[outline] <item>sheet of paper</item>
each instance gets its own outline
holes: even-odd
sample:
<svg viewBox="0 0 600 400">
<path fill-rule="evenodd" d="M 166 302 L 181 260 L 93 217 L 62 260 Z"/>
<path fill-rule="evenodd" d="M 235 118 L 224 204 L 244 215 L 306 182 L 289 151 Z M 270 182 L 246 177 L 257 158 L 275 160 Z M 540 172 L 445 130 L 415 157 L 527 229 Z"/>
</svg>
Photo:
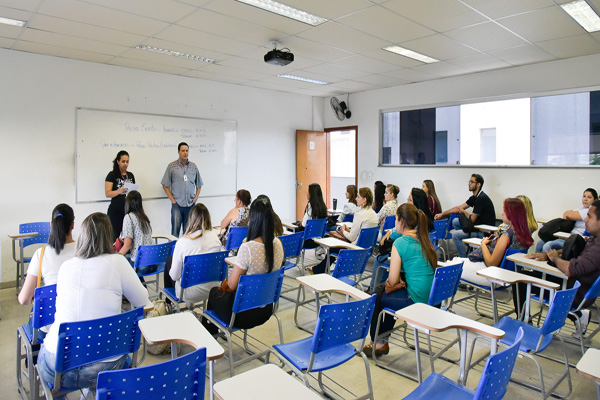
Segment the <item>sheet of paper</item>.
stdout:
<svg viewBox="0 0 600 400">
<path fill-rule="evenodd" d="M 124 186 L 127 190 L 127 192 L 129 192 L 133 190 L 139 191 L 139 184 L 135 184 L 130 182 L 126 182 L 125 181 Z"/>
</svg>

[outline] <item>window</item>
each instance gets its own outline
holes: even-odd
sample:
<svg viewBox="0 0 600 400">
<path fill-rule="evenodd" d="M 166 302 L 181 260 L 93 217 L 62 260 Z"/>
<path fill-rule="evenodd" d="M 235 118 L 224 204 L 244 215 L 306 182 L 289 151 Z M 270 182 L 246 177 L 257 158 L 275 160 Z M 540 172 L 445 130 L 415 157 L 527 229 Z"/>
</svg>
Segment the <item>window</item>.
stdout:
<svg viewBox="0 0 600 400">
<path fill-rule="evenodd" d="M 382 142 L 381 165 L 421 164 L 436 165 L 442 164 L 481 165 L 600 165 L 600 91 L 498 101 L 453 106 L 402 111 L 382 112 Z"/>
</svg>

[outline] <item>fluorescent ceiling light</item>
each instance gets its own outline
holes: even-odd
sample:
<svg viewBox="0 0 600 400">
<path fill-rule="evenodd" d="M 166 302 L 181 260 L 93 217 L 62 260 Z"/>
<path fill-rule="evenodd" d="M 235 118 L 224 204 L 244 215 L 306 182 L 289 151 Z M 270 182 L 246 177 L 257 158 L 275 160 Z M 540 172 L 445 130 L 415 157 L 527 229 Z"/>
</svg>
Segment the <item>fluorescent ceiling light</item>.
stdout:
<svg viewBox="0 0 600 400">
<path fill-rule="evenodd" d="M 23 27 L 25 24 L 25 22 L 23 21 L 7 18 L 0 17 L 0 23 L 14 26 Z"/>
<path fill-rule="evenodd" d="M 433 58 L 413 51 L 408 49 L 403 48 L 399 46 L 393 45 L 394 46 L 389 46 L 382 48 L 384 50 L 410 58 L 426 63 L 434 63 L 440 61 Z"/>
<path fill-rule="evenodd" d="M 319 25 L 327 21 L 327 19 L 313 15 L 278 2 L 271 0 L 236 0 L 239 2 L 254 6 L 258 8 L 284 16 L 314 26 Z"/>
<path fill-rule="evenodd" d="M 600 18 L 596 12 L 590 7 L 586 1 L 582 0 L 578 0 L 573 2 L 561 5 L 561 7 L 587 31 L 591 33 L 592 32 L 600 31 Z"/>
<path fill-rule="evenodd" d="M 312 79 L 303 77 L 286 74 L 279 74 L 278 77 L 284 78 L 297 80 L 316 84 L 324 85 L 329 84 L 329 82 Z"/>
<path fill-rule="evenodd" d="M 173 56 L 181 57 L 197 61 L 208 63 L 215 63 L 215 60 L 191 54 L 170 50 L 160 48 L 144 45 L 139 45 L 134 48 L 150 51 L 161 54 Z"/>
</svg>

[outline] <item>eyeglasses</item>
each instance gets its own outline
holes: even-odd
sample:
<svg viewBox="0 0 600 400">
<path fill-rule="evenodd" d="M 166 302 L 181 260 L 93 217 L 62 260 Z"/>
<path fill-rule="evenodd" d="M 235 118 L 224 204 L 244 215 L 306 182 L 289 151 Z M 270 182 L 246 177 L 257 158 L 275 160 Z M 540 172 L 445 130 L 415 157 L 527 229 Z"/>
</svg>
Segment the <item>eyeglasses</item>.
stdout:
<svg viewBox="0 0 600 400">
<path fill-rule="evenodd" d="M 470 184 L 475 184 L 478 182 L 472 181 L 471 180 L 467 183 Z"/>
</svg>

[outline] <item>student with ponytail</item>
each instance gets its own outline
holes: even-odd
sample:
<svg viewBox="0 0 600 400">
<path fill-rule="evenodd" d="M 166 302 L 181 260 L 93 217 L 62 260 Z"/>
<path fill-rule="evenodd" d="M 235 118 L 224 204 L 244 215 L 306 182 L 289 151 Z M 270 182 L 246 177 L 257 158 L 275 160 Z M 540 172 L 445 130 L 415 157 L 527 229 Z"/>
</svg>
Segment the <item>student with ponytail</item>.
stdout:
<svg viewBox="0 0 600 400">
<path fill-rule="evenodd" d="M 375 343 L 375 332 L 380 311 L 385 308 L 390 308 L 396 310 L 404 308 L 415 303 L 427 303 L 433 282 L 434 272 L 437 267 L 437 254 L 429 238 L 428 224 L 426 215 L 412 204 L 405 203 L 398 208 L 396 214 L 396 231 L 403 235 L 394 241 L 391 259 L 389 276 L 382 291 L 377 293 L 377 299 L 370 330 L 372 344 L 365 346 L 364 351 L 369 357 L 372 353 L 374 345 L 377 356 L 389 353 L 388 336 Z M 387 316 L 383 319 L 379 333 L 384 334 L 393 328 L 395 321 L 393 317 Z"/>
<path fill-rule="evenodd" d="M 75 243 L 72 237 L 72 232 L 74 225 L 74 213 L 72 208 L 66 204 L 59 204 L 54 209 L 52 213 L 51 228 L 48 246 L 38 249 L 34 254 L 29 265 L 25 282 L 18 296 L 18 301 L 22 304 L 30 304 L 37 286 L 38 276 L 41 262 L 41 279 L 40 286 L 56 284 L 59 269 L 64 261 L 73 258 L 75 251 Z"/>
</svg>

